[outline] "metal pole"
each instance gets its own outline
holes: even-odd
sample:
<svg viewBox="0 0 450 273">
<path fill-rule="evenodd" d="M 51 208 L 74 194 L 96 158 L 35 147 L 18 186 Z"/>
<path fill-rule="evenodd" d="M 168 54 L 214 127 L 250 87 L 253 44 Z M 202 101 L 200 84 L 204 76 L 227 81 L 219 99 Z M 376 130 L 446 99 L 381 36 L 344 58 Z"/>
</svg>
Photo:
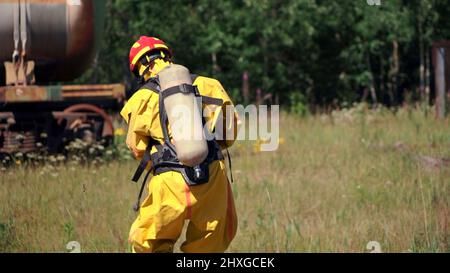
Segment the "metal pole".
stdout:
<svg viewBox="0 0 450 273">
<path fill-rule="evenodd" d="M 441 47 L 438 47 L 435 55 L 436 57 L 436 71 L 435 75 L 436 87 L 436 114 L 437 118 L 444 118 L 445 116 L 445 60 L 445 49 Z"/>
</svg>

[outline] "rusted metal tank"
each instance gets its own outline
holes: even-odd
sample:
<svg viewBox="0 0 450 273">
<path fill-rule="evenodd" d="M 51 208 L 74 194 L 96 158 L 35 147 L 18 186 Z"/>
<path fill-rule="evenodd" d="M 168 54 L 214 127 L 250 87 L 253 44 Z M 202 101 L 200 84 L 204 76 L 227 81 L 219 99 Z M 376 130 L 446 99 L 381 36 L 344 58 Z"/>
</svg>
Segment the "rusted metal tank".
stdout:
<svg viewBox="0 0 450 273">
<path fill-rule="evenodd" d="M 23 0 L 9 1 L 0 0 L 0 157 L 16 152 L 30 152 L 43 148 L 50 152 L 62 152 L 67 144 L 74 139 L 82 139 L 89 142 L 111 143 L 114 131 L 111 114 L 116 113 L 123 105 L 125 92 L 123 84 L 61 85 L 60 81 L 68 81 L 77 77 L 89 67 L 98 49 L 103 25 L 105 1 L 99 0 Z"/>
<path fill-rule="evenodd" d="M 36 83 L 43 83 L 51 81 L 64 81 L 71 80 L 79 76 L 91 63 L 99 43 L 104 16 L 104 1 L 76 0 L 21 0 L 9 1 L 0 1 L 0 63 L 13 60 L 13 54 L 16 49 L 23 50 L 26 54 L 26 58 L 35 62 Z M 4 71 L 0 71 L 0 75 L 4 75 Z"/>
</svg>

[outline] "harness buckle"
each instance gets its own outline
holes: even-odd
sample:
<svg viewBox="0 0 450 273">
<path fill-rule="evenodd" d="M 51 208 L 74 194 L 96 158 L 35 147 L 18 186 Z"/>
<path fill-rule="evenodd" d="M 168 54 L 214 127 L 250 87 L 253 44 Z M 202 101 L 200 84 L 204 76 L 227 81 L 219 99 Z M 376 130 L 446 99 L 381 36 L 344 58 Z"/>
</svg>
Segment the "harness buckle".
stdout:
<svg viewBox="0 0 450 273">
<path fill-rule="evenodd" d="M 169 161 L 172 157 L 171 151 L 170 150 L 167 146 L 163 146 L 162 155 L 163 162 L 164 161 Z"/>
<path fill-rule="evenodd" d="M 194 173 L 194 180 L 196 181 L 200 181 L 205 179 L 206 177 L 205 173 L 200 166 L 201 165 L 198 165 L 193 167 Z"/>
<path fill-rule="evenodd" d="M 191 89 L 189 85 L 187 84 L 182 84 L 178 86 L 180 91 L 182 92 L 180 93 L 191 93 L 190 89 L 191 91 Z"/>
</svg>

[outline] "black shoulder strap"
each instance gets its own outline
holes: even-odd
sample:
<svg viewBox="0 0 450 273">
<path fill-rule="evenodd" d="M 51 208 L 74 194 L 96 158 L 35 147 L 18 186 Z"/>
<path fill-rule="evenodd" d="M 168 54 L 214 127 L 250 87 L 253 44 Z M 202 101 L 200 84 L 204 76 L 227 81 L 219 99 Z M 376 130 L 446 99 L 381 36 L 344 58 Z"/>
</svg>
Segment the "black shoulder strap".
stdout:
<svg viewBox="0 0 450 273">
<path fill-rule="evenodd" d="M 235 182 L 234 181 L 232 171 L 232 165 L 230 153 L 228 149 L 229 148 L 226 148 L 228 160 L 230 172 L 230 175 L 231 183 Z"/>
<path fill-rule="evenodd" d="M 171 143 L 168 131 L 168 118 L 164 103 L 164 100 L 162 95 L 160 95 L 159 98 L 159 114 L 161 127 L 163 134 L 164 139 L 164 143 L 176 154 L 176 150 L 173 144 Z M 166 91 L 162 92 L 163 93 Z"/>
<path fill-rule="evenodd" d="M 160 87 L 157 78 L 152 78 L 138 88 L 138 90 L 141 89 L 148 89 L 156 93 L 159 93 L 160 91 Z"/>
<path fill-rule="evenodd" d="M 144 153 L 144 155 L 140 163 L 133 176 L 132 181 L 137 183 L 140 178 L 142 174 L 145 170 L 147 166 L 151 159 L 151 150 L 153 146 L 159 144 L 157 141 L 152 138 L 150 138 L 150 140 L 148 144 Z M 140 206 L 140 200 L 147 180 L 149 175 L 152 171 L 154 169 L 154 165 L 152 165 L 150 169 L 145 176 L 145 177 L 141 185 L 137 201 L 133 208 L 134 211 L 138 211 L 138 210 Z"/>
<path fill-rule="evenodd" d="M 137 182 L 146 168 L 151 158 L 150 153 L 153 146 L 159 144 L 157 141 L 152 138 L 151 137 L 144 153 L 143 157 L 140 162 L 132 178 L 133 183 L 134 182 Z"/>
<path fill-rule="evenodd" d="M 193 85 L 183 84 L 182 85 L 174 86 L 164 90 L 161 94 L 163 100 L 168 97 L 175 94 L 180 93 L 185 93 L 183 94 L 190 93 L 196 94 L 196 90 L 194 86 Z"/>
<path fill-rule="evenodd" d="M 223 102 L 223 100 L 221 99 L 202 95 L 202 103 L 208 104 L 219 105 L 217 106 L 222 106 Z M 192 84 L 199 76 L 200 75 L 195 74 L 191 74 Z"/>
<path fill-rule="evenodd" d="M 201 96 L 202 98 L 202 103 L 208 104 L 219 105 L 217 106 L 222 106 L 223 102 L 223 100 L 218 98 L 211 97 L 205 96 Z"/>
</svg>

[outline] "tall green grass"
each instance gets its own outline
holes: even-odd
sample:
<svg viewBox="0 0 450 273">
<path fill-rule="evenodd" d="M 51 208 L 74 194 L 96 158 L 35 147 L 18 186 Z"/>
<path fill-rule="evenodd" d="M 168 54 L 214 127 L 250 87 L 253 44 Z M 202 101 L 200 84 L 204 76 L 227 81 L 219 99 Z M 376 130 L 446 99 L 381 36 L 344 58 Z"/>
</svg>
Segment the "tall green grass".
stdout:
<svg viewBox="0 0 450 273">
<path fill-rule="evenodd" d="M 379 241 L 382 252 L 450 252 L 450 133 L 449 120 L 437 120 L 425 111 L 405 108 L 393 113 L 387 109 L 369 110 L 363 105 L 325 115 L 318 115 L 304 118 L 282 113 L 280 120 L 281 138 L 279 150 L 272 152 L 259 152 L 254 142 L 238 142 L 232 147 L 234 181 L 233 188 L 239 220 L 238 234 L 230 247 L 229 252 L 370 252 L 366 248 L 369 241 Z M 139 186 L 129 181 L 137 163 L 131 160 L 107 161 L 100 164 L 63 163 L 55 162 L 35 167 L 14 166 L 2 169 L 0 179 L 0 252 L 67 252 L 66 245 L 69 241 L 79 241 L 82 252 L 128 252 L 127 239 L 129 228 L 136 215 L 132 209 Z"/>
</svg>

